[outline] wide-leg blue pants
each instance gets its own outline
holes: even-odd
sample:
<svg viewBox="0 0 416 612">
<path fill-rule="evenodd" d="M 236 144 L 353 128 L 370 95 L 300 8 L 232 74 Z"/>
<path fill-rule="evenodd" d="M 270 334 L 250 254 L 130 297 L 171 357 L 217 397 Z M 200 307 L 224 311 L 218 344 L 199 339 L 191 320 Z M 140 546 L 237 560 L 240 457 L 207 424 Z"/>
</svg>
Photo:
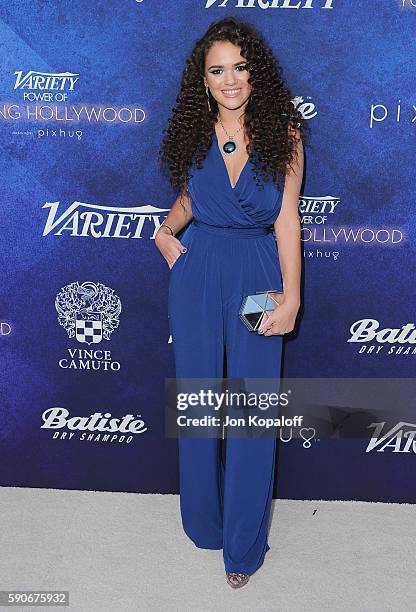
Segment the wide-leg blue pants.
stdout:
<svg viewBox="0 0 416 612">
<path fill-rule="evenodd" d="M 249 331 L 237 316 L 243 297 L 251 293 L 272 289 L 281 290 L 282 286 L 276 242 L 273 234 L 260 227 L 244 228 L 229 228 L 213 226 L 194 220 L 185 231 L 180 241 L 189 249 L 180 255 L 170 271 L 169 294 L 169 319 L 172 338 L 177 378 L 236 378 L 240 377 L 280 379 L 282 335 L 265 336 Z M 225 571 L 252 574 L 263 564 L 265 554 L 270 548 L 267 540 L 275 467 L 276 436 L 258 437 L 226 437 L 225 463 L 221 451 L 222 438 L 195 438 L 179 437 L 180 505 L 183 529 L 198 548 L 223 549 Z M 226 372 L 224 368 L 224 352 L 226 356 Z"/>
</svg>

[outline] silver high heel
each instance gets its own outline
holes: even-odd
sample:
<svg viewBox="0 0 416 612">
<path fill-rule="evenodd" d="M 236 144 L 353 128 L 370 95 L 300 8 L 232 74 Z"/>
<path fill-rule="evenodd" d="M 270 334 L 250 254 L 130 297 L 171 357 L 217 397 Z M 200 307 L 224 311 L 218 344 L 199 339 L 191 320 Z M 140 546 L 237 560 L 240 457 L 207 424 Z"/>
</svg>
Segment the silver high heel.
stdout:
<svg viewBox="0 0 416 612">
<path fill-rule="evenodd" d="M 234 589 L 243 587 L 249 581 L 250 575 L 242 573 L 228 572 L 226 572 L 226 579 L 228 584 Z"/>
</svg>

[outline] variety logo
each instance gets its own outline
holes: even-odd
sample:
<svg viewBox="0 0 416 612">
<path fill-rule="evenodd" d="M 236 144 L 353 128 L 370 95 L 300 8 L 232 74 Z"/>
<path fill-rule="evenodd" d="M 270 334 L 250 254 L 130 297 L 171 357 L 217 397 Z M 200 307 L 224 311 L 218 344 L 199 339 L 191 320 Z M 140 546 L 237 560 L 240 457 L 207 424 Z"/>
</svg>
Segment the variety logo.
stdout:
<svg viewBox="0 0 416 612">
<path fill-rule="evenodd" d="M 149 221 L 153 231 L 152 239 L 160 226 L 160 214 L 169 211 L 169 208 L 158 208 L 151 205 L 146 205 L 128 208 L 122 207 L 94 205 L 86 203 L 75 201 L 62 211 L 62 206 L 58 215 L 58 208 L 60 208 L 60 202 L 45 203 L 42 208 L 49 209 L 48 215 L 43 232 L 43 237 L 49 234 L 60 235 L 65 234 L 72 237 L 113 238 L 142 238 L 142 232 L 145 226 Z"/>
<path fill-rule="evenodd" d="M 100 343 L 103 339 L 108 341 L 113 332 L 119 325 L 119 317 L 121 310 L 121 301 L 112 289 L 102 284 L 87 281 L 81 284 L 74 282 L 64 287 L 56 297 L 55 303 L 59 324 L 65 328 L 69 338 L 75 338 L 78 342 L 90 345 Z M 120 370 L 120 362 L 111 359 L 111 350 L 93 350 L 68 348 L 69 358 L 59 359 L 59 364 L 61 368 L 92 370 Z"/>
<path fill-rule="evenodd" d="M 47 129 L 43 124 L 37 135 L 42 138 L 49 137 L 57 138 L 66 137 L 82 138 L 82 130 L 69 129 L 82 122 L 89 124 L 102 122 L 103 123 L 136 124 L 141 123 L 146 119 L 144 110 L 133 105 L 99 105 L 87 103 L 79 104 L 69 104 L 68 100 L 81 76 L 77 73 L 67 72 L 52 73 L 30 70 L 26 72 L 21 69 L 14 72 L 16 76 L 13 90 L 22 94 L 25 104 L 4 103 L 1 110 L 1 117 L 15 124 L 18 119 L 26 121 L 48 123 L 59 126 L 59 129 Z"/>
<path fill-rule="evenodd" d="M 382 246 L 400 244 L 404 239 L 402 231 L 395 228 L 381 228 L 342 226 L 334 225 L 334 218 L 340 199 L 330 195 L 321 197 L 308 197 L 304 196 L 299 199 L 299 206 L 301 226 L 301 241 L 308 244 L 308 250 L 304 250 L 304 257 L 319 259 L 325 258 L 338 259 L 340 251 L 331 250 L 333 246 L 376 245 Z M 319 248 L 312 249 L 317 244 Z"/>
<path fill-rule="evenodd" d="M 340 199 L 332 196 L 317 197 L 308 197 L 304 196 L 299 199 L 299 210 L 301 214 L 301 220 L 302 224 L 313 224 L 320 225 L 326 223 L 330 217 L 330 215 L 334 215 L 336 207 L 340 204 Z"/>
<path fill-rule="evenodd" d="M 60 407 L 48 408 L 42 415 L 43 423 L 40 428 L 56 431 L 52 434 L 52 439 L 66 440 L 76 439 L 81 441 L 110 443 L 114 442 L 123 443 L 131 443 L 135 435 L 144 433 L 147 429 L 145 422 L 139 414 L 136 419 L 133 414 L 127 414 L 120 418 L 113 418 L 110 412 L 103 413 L 96 412 L 89 416 L 79 416 L 69 417 L 70 413 L 67 409 Z M 80 431 L 85 432 L 76 435 L 74 431 Z"/>
<path fill-rule="evenodd" d="M 206 0 L 205 8 L 210 8 L 216 4 L 223 8 L 231 5 L 232 7 L 241 8 L 255 8 L 257 7 L 263 10 L 266 9 L 311 9 L 315 8 L 324 9 L 333 9 L 335 0 L 234 0 L 232 3 L 227 0 Z"/>
<path fill-rule="evenodd" d="M 385 425 L 385 422 L 381 422 L 377 423 L 372 423 L 367 427 L 374 427 L 374 432 L 371 437 L 365 452 L 370 452 L 374 450 L 378 452 L 383 452 L 386 448 L 395 453 L 400 453 L 411 452 L 416 453 L 416 445 L 415 441 L 416 429 L 416 424 L 401 422 L 398 423 L 383 435 L 381 433 Z"/>
<path fill-rule="evenodd" d="M 25 73 L 22 71 L 15 71 L 16 79 L 14 89 L 43 91 L 47 90 L 52 91 L 65 91 L 63 90 L 73 91 L 75 84 L 79 79 L 79 74 L 67 72 L 61 73 L 52 73 L 33 71 L 31 70 Z"/>
<path fill-rule="evenodd" d="M 402 9 L 407 10 L 415 10 L 416 8 L 416 0 L 398 0 L 399 4 L 400 4 Z"/>
<path fill-rule="evenodd" d="M 373 353 L 378 354 L 386 349 L 386 345 L 390 345 L 386 354 L 416 355 L 416 347 L 411 345 L 416 345 L 416 326 L 412 323 L 408 323 L 399 328 L 388 328 L 380 329 L 380 324 L 378 320 L 374 319 L 362 319 L 354 322 L 350 328 L 351 336 L 346 342 L 362 344 L 358 351 L 360 353 Z"/>
</svg>

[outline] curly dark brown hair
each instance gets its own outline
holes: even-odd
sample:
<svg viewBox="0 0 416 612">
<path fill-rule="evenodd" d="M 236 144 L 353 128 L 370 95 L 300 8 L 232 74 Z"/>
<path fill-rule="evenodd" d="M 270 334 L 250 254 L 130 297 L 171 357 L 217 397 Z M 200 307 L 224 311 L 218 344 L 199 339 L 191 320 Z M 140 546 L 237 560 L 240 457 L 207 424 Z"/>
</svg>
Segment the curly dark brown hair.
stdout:
<svg viewBox="0 0 416 612">
<path fill-rule="evenodd" d="M 240 47 L 240 52 L 246 61 L 249 74 L 248 82 L 251 86 L 251 92 L 244 112 L 244 128 L 249 140 L 247 152 L 253 165 L 256 183 L 260 172 L 264 180 L 271 179 L 274 183 L 283 182 L 288 167 L 296 156 L 296 127 L 299 131 L 302 142 L 306 143 L 306 133 L 309 129 L 301 112 L 295 109 L 292 94 L 281 76 L 282 70 L 272 51 L 258 32 L 250 25 L 233 17 L 228 17 L 213 22 L 202 37 L 196 43 L 186 64 L 181 81 L 180 91 L 166 129 L 158 155 L 158 162 L 162 172 L 168 170 L 170 184 L 174 190 L 178 190 L 181 195 L 188 191 L 189 169 L 194 164 L 196 168 L 200 168 L 210 146 L 218 115 L 218 103 L 209 93 L 211 111 L 208 107 L 206 92 L 203 80 L 206 54 L 215 41 L 228 41 Z"/>
</svg>

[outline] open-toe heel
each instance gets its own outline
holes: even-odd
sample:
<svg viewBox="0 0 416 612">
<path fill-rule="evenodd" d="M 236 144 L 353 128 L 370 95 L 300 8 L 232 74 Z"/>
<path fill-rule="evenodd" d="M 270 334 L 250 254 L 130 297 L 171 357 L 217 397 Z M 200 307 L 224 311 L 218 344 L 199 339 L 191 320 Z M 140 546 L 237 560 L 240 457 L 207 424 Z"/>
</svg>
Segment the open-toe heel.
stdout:
<svg viewBox="0 0 416 612">
<path fill-rule="evenodd" d="M 230 572 L 226 572 L 226 579 L 228 584 L 234 589 L 239 588 L 247 584 L 248 580 L 249 582 L 250 575 L 241 573 Z"/>
</svg>

